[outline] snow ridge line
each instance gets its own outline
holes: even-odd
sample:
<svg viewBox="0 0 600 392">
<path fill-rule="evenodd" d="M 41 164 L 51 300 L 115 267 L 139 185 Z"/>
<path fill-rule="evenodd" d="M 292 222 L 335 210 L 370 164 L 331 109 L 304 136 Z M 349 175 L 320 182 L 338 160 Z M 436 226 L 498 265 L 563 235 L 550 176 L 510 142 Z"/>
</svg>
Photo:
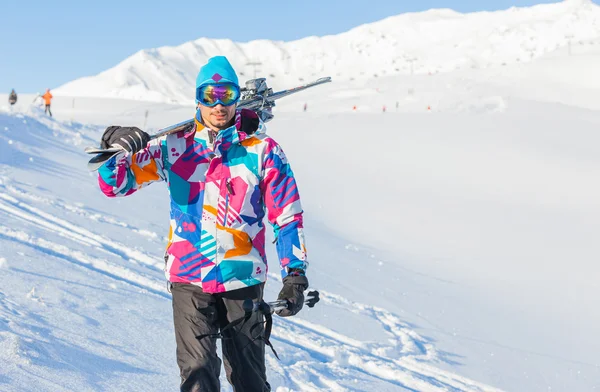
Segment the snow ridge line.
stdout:
<svg viewBox="0 0 600 392">
<path fill-rule="evenodd" d="M 155 277 L 148 277 L 121 266 L 109 263 L 105 260 L 89 256 L 81 251 L 72 250 L 65 246 L 40 238 L 30 235 L 24 231 L 14 230 L 0 224 L 0 239 L 5 239 L 14 241 L 33 248 L 45 253 L 65 260 L 82 267 L 88 268 L 94 271 L 119 281 L 127 283 L 165 298 L 171 298 L 166 294 L 164 284 L 158 284 Z"/>
<path fill-rule="evenodd" d="M 132 250 L 128 247 L 122 244 L 93 233 L 88 230 L 56 217 L 28 204 L 21 201 L 3 192 L 0 192 L 0 200 L 5 202 L 0 204 L 0 210 L 12 215 L 23 220 L 87 246 L 93 246 L 119 256 L 128 261 L 141 262 L 158 270 L 162 270 L 163 265 L 154 258 L 138 250 Z M 0 184 L 0 188 L 7 188 Z"/>
<path fill-rule="evenodd" d="M 144 229 L 139 229 L 124 222 L 110 216 L 98 213 L 91 212 L 82 207 L 80 203 L 71 204 L 64 202 L 59 199 L 54 200 L 46 198 L 30 193 L 23 189 L 9 184 L 3 185 L 2 177 L 0 177 L 0 188 L 5 188 L 7 194 L 10 193 L 22 201 L 27 200 L 31 201 L 33 203 L 43 203 L 43 204 L 61 208 L 66 211 L 72 212 L 89 219 L 99 222 L 106 223 L 128 229 L 142 235 L 155 239 L 160 238 L 164 239 L 165 244 L 167 241 L 167 237 L 162 237 L 155 233 Z"/>
</svg>

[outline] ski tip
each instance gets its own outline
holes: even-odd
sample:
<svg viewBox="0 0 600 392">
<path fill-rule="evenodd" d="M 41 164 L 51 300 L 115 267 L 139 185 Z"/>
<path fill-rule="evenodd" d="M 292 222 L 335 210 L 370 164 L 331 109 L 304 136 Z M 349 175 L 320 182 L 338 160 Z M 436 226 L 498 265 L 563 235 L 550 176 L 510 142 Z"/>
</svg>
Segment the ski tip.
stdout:
<svg viewBox="0 0 600 392">
<path fill-rule="evenodd" d="M 92 153 L 92 151 L 99 149 L 96 147 L 87 146 L 89 147 L 85 147 L 84 152 L 88 153 Z"/>
<path fill-rule="evenodd" d="M 89 171 L 96 171 L 109 160 L 120 152 L 125 151 L 119 148 L 117 152 L 113 152 L 105 150 L 89 160 L 87 167 Z"/>
<path fill-rule="evenodd" d="M 119 147 L 113 147 L 105 149 L 101 148 L 93 147 L 86 147 L 84 150 L 85 153 L 92 154 L 114 153 L 118 152 L 123 151 L 123 148 Z"/>
</svg>

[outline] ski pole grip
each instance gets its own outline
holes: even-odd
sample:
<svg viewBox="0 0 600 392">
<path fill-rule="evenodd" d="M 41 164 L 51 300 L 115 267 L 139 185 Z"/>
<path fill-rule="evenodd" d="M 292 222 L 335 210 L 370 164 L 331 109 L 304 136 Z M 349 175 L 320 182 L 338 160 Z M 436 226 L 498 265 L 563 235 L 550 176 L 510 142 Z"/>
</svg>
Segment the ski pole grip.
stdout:
<svg viewBox="0 0 600 392">
<path fill-rule="evenodd" d="M 305 303 L 309 308 L 313 308 L 314 307 L 316 303 L 320 301 L 320 296 L 318 291 L 317 290 L 313 290 L 308 293 L 306 297 Z"/>
</svg>

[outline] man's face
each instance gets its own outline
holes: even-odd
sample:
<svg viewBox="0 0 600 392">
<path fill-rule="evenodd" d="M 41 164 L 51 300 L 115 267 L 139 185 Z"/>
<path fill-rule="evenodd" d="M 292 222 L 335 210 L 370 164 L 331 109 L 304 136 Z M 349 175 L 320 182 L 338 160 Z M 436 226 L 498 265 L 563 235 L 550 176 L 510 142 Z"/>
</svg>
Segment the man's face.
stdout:
<svg viewBox="0 0 600 392">
<path fill-rule="evenodd" d="M 232 121 L 234 117 L 235 113 L 236 105 L 224 106 L 218 103 L 215 107 L 210 107 L 199 104 L 198 107 L 200 110 L 202 119 L 204 125 L 216 131 L 220 130 L 225 129 L 232 125 Z"/>
</svg>

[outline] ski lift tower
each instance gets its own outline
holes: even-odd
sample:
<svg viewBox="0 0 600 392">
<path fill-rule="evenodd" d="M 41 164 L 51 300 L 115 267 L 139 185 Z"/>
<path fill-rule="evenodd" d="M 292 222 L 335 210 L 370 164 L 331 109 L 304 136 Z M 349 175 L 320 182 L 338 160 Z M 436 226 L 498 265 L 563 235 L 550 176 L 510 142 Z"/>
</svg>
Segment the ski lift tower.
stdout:
<svg viewBox="0 0 600 392">
<path fill-rule="evenodd" d="M 574 34 L 570 33 L 565 36 L 565 37 L 568 41 L 568 53 L 570 57 L 572 54 L 572 39 L 574 38 Z"/>
<path fill-rule="evenodd" d="M 254 75 L 253 78 L 256 79 L 257 74 L 256 70 L 257 71 L 256 67 L 262 65 L 262 63 L 261 62 L 253 61 L 254 62 L 249 62 L 245 64 L 248 66 L 253 66 L 254 71 Z"/>
<path fill-rule="evenodd" d="M 414 74 L 414 62 L 418 59 L 415 57 L 411 57 L 406 59 L 406 61 L 410 63 L 411 75 L 412 77 Z"/>
</svg>

